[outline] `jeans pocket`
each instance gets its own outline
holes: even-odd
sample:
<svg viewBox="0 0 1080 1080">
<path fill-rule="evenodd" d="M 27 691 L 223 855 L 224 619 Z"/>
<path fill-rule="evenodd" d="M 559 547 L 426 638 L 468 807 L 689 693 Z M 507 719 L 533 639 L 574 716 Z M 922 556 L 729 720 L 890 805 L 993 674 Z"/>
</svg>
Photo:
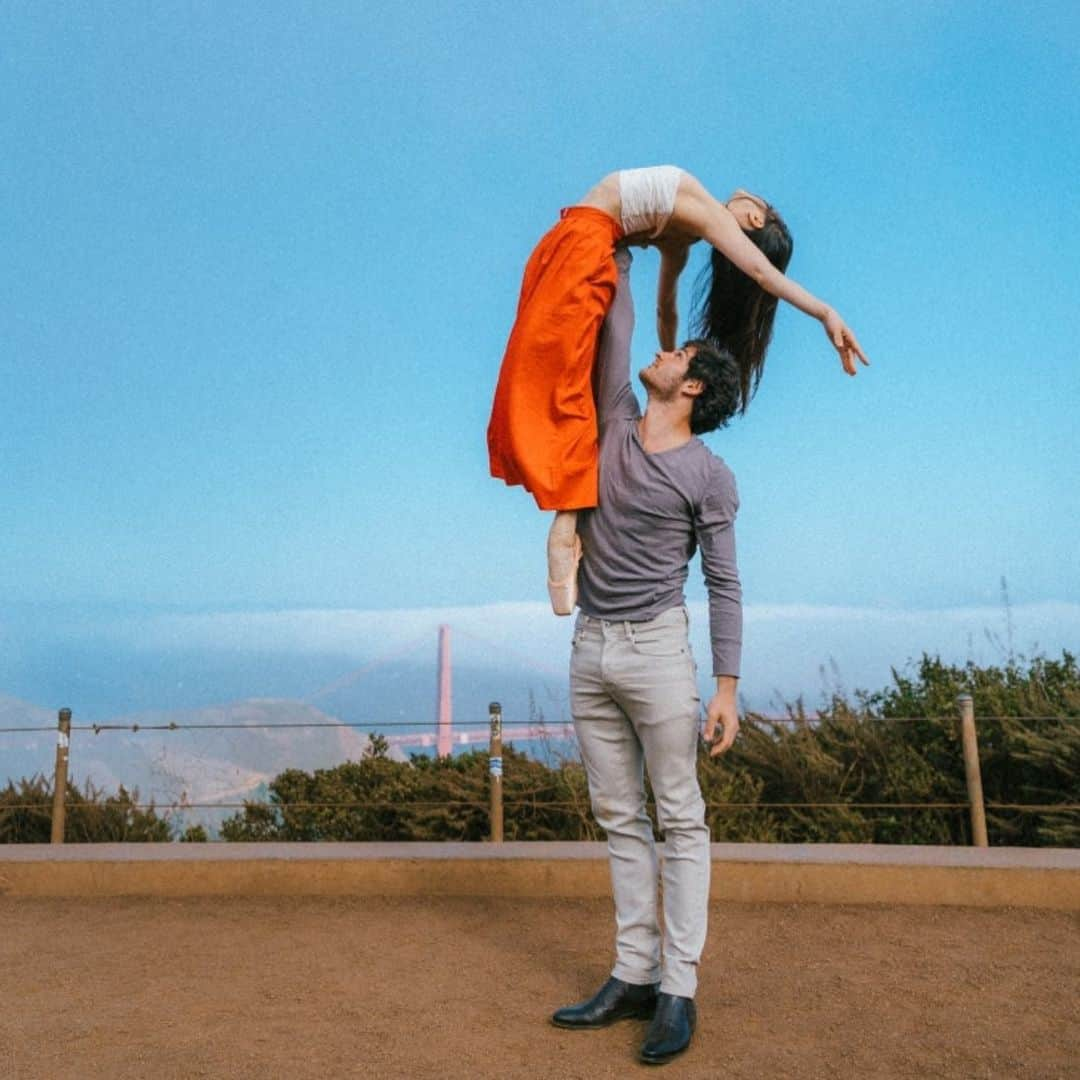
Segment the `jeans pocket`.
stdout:
<svg viewBox="0 0 1080 1080">
<path fill-rule="evenodd" d="M 660 639 L 652 640 L 645 640 L 635 639 L 633 643 L 633 650 L 640 655 L 659 658 L 671 658 L 688 654 L 685 645 L 681 645 L 679 641 L 673 641 Z"/>
<path fill-rule="evenodd" d="M 635 631 L 632 637 L 632 647 L 638 655 L 653 657 L 677 657 L 681 655 L 688 655 L 688 642 L 685 627 L 674 627 L 663 625 Z"/>
</svg>

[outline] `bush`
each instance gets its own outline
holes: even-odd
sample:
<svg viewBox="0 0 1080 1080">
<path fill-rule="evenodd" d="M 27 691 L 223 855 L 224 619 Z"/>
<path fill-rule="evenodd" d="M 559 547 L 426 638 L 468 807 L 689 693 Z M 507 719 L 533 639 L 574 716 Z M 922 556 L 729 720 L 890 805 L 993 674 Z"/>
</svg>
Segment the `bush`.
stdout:
<svg viewBox="0 0 1080 1080">
<path fill-rule="evenodd" d="M 1080 803 L 1080 670 L 1073 655 L 1065 651 L 1060 659 L 1012 657 L 1002 666 L 950 665 L 925 654 L 881 692 L 836 693 L 813 718 L 796 702 L 779 721 L 748 714 L 733 748 L 720 759 L 699 754 L 698 773 L 714 841 L 970 844 L 970 826 L 956 709 L 956 696 L 966 692 L 974 698 L 990 844 L 1080 847 L 1080 812 L 1053 807 Z M 220 828 L 223 840 L 479 841 L 489 837 L 489 757 L 479 750 L 440 760 L 415 754 L 409 763 L 390 760 L 386 740 L 375 734 L 364 758 L 310 773 L 290 768 L 270 782 L 270 804 L 247 803 Z M 504 837 L 509 840 L 585 840 L 602 836 L 590 813 L 585 771 L 580 762 L 561 760 L 550 766 L 509 746 L 504 749 Z M 84 795 L 68 784 L 67 841 L 169 840 L 171 826 L 151 809 L 137 810 L 137 792 L 105 797 L 88 784 Z M 0 842 L 49 842 L 52 794 L 44 779 L 37 777 L 0 791 Z M 189 842 L 206 841 L 205 830 L 193 825 L 180 838 Z"/>
<path fill-rule="evenodd" d="M 125 842 L 163 842 L 172 839 L 170 824 L 158 816 L 152 804 L 147 810 L 138 809 L 138 790 L 129 792 L 121 785 L 116 795 L 107 795 L 88 781 L 82 793 L 69 781 L 66 791 L 64 842 L 73 843 Z M 53 790 L 51 785 L 40 774 L 29 780 L 9 781 L 6 788 L 0 790 L 0 843 L 49 843 L 51 838 Z"/>
<path fill-rule="evenodd" d="M 380 747 L 370 756 L 311 773 L 289 769 L 270 782 L 270 806 L 247 803 L 243 811 L 225 820 L 219 832 L 228 841 L 278 840 L 427 841 L 450 840 L 477 841 L 489 838 L 489 753 L 476 751 L 440 760 L 414 754 L 408 763 L 391 761 Z M 510 840 L 592 839 L 599 835 L 589 813 L 584 769 L 576 762 L 553 769 L 509 746 L 504 747 L 504 838 Z"/>
</svg>

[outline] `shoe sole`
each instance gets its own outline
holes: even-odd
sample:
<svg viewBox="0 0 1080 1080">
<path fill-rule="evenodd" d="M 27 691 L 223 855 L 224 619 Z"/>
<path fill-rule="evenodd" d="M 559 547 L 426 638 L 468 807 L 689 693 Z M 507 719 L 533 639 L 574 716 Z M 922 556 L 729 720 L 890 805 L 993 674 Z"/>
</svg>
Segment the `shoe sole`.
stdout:
<svg viewBox="0 0 1080 1080">
<path fill-rule="evenodd" d="M 655 1057 L 647 1057 L 643 1055 L 639 1055 L 639 1061 L 648 1065 L 660 1065 L 665 1064 L 673 1060 L 683 1054 L 688 1047 L 667 1055 Z"/>
<path fill-rule="evenodd" d="M 691 1047 L 693 1031 L 691 1034 L 691 1041 L 681 1048 L 670 1053 L 660 1056 L 661 1055 L 647 1056 L 639 1051 L 639 1060 L 645 1064 L 664 1064 L 670 1061 L 684 1053 Z"/>
</svg>

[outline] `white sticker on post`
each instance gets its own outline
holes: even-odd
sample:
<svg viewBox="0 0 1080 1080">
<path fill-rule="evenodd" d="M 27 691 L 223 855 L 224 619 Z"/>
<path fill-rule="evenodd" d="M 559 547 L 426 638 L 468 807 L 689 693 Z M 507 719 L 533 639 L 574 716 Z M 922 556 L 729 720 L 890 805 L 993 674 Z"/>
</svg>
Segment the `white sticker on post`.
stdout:
<svg viewBox="0 0 1080 1080">
<path fill-rule="evenodd" d="M 69 745 L 69 735 L 61 730 L 58 734 L 57 745 L 59 749 L 67 749 Z"/>
</svg>

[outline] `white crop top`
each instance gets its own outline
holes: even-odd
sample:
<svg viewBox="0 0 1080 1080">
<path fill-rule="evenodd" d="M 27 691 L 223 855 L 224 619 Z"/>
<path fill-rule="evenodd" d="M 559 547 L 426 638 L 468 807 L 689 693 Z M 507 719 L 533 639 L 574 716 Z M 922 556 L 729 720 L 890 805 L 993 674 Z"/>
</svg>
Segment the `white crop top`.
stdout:
<svg viewBox="0 0 1080 1080">
<path fill-rule="evenodd" d="M 682 170 L 676 166 L 665 165 L 652 167 L 623 170 L 618 173 L 621 207 L 621 223 L 625 235 L 648 232 L 651 239 L 657 237 L 670 218 L 674 208 L 677 189 Z"/>
</svg>

